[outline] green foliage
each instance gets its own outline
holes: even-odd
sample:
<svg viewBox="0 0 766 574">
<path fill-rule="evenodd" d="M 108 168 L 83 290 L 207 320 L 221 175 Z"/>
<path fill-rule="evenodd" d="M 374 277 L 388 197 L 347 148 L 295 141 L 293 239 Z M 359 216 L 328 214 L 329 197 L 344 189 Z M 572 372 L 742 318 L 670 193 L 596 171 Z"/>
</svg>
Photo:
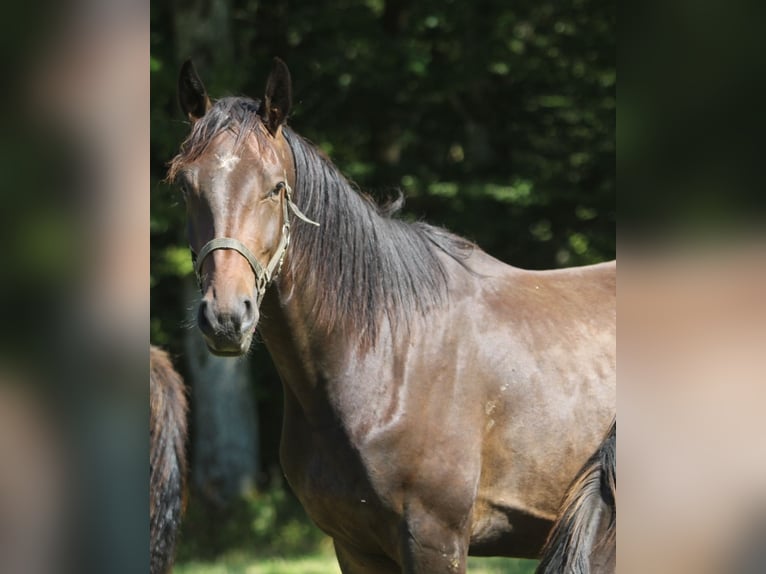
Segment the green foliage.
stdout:
<svg viewBox="0 0 766 574">
<path fill-rule="evenodd" d="M 319 529 L 310 522 L 299 502 L 280 481 L 269 488 L 261 491 L 255 491 L 226 507 L 221 507 L 203 502 L 203 498 L 198 495 L 191 498 L 184 520 L 178 552 L 178 561 L 196 559 L 211 560 L 224 556 L 236 555 L 240 548 L 261 557 L 280 557 L 298 555 L 308 555 L 327 550 L 329 541 Z"/>
<path fill-rule="evenodd" d="M 542 267 L 588 263 L 614 256 L 615 22 L 614 5 L 596 0 L 579 0 L 569 4 L 547 1 L 465 3 L 425 0 L 414 5 L 399 2 L 335 0 L 329 3 L 258 3 L 230 0 L 232 47 L 222 38 L 199 48 L 198 63 L 212 96 L 243 93 L 259 98 L 272 56 L 281 55 L 291 67 L 295 88 L 295 104 L 291 121 L 296 130 L 320 144 L 349 177 L 374 192 L 402 185 L 409 196 L 409 212 L 476 239 L 492 254 L 521 266 Z M 175 78 L 179 62 L 164 35 L 170 33 L 173 14 L 154 8 L 155 40 L 152 48 L 153 146 L 159 178 L 186 130 L 175 103 Z M 160 239 L 182 243 L 182 227 L 165 208 L 164 195 L 156 218 L 174 219 Z M 549 239 L 542 240 L 531 231 L 544 219 L 550 229 Z M 572 247 L 571 236 L 578 233 L 592 238 L 585 249 Z M 216 50 L 235 56 L 227 61 L 216 56 Z M 587 220 L 577 216 L 584 209 L 592 215 Z"/>
</svg>

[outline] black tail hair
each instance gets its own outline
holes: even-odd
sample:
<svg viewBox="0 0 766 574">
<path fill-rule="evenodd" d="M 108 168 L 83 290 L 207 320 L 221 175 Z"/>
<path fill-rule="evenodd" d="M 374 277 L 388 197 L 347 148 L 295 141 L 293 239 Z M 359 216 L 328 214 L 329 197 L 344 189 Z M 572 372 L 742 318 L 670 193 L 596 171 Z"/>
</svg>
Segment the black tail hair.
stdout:
<svg viewBox="0 0 766 574">
<path fill-rule="evenodd" d="M 568 489 L 556 522 L 543 549 L 537 574 L 587 574 L 592 572 L 613 573 L 616 548 L 616 420 L 613 420 L 610 429 L 599 447 L 578 473 Z"/>
<path fill-rule="evenodd" d="M 186 472 L 185 448 L 187 425 L 187 402 L 183 382 L 166 353 L 155 347 L 150 347 L 150 574 L 164 574 L 169 572 L 173 564 L 177 532 L 181 519 Z"/>
</svg>

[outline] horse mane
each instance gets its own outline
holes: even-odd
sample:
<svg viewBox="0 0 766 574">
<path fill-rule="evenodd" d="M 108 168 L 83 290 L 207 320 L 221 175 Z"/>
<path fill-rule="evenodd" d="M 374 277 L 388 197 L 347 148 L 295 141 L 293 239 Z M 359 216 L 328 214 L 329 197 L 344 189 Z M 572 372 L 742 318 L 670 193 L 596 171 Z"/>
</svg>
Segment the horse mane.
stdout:
<svg viewBox="0 0 766 574">
<path fill-rule="evenodd" d="M 598 449 L 588 460 L 568 488 L 557 520 L 549 535 L 541 555 L 541 561 L 535 574 L 586 574 L 592 571 L 599 572 L 599 568 L 591 568 L 591 557 L 612 561 L 616 539 L 616 420 L 613 420 L 609 430 Z M 609 511 L 605 531 L 601 531 L 603 509 Z"/>
<path fill-rule="evenodd" d="M 448 273 L 440 254 L 445 254 L 466 269 L 466 260 L 473 248 L 473 244 L 440 228 L 420 222 L 408 222 L 396 216 L 405 202 L 401 191 L 395 200 L 381 205 L 355 188 L 321 151 L 288 127 L 283 132 L 293 152 L 296 174 L 295 202 L 306 215 L 320 224 L 319 229 L 296 220 L 288 261 L 293 273 L 302 275 L 308 289 L 317 294 L 332 292 L 332 296 L 317 296 L 310 311 L 314 326 L 329 333 L 338 327 L 359 335 L 364 342 L 374 345 L 382 316 L 387 318 L 392 329 L 409 326 L 408 320 L 444 303 L 448 295 Z"/>
<path fill-rule="evenodd" d="M 163 574 L 170 571 L 173 562 L 177 532 L 181 519 L 186 471 L 185 445 L 187 425 L 186 417 L 187 405 L 183 382 L 179 374 L 175 371 L 167 354 L 156 347 L 150 347 L 150 574 Z"/>
</svg>

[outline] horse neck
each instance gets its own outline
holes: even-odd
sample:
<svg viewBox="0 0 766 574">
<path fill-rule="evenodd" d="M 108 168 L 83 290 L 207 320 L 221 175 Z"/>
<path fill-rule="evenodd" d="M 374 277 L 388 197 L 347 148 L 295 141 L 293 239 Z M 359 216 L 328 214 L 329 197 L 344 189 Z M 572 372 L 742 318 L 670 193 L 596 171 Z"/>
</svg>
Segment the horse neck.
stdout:
<svg viewBox="0 0 766 574">
<path fill-rule="evenodd" d="M 321 383 L 331 376 L 327 373 L 339 362 L 338 358 L 346 354 L 347 339 L 340 337 L 322 337 L 311 330 L 308 311 L 315 295 L 305 284 L 301 274 L 284 273 L 277 278 L 274 285 L 268 289 L 262 304 L 262 319 L 258 328 L 286 390 L 286 397 L 294 397 L 307 418 L 318 421 L 327 417 L 328 387 Z M 285 268 L 289 267 L 286 259 Z"/>
<path fill-rule="evenodd" d="M 391 218 L 365 197 L 357 193 L 330 162 L 322 159 L 305 142 L 296 142 L 294 149 L 297 169 L 295 201 L 306 215 L 319 223 L 319 228 L 296 219 L 282 271 L 265 298 L 261 332 L 284 382 L 304 390 L 320 387 L 323 381 L 333 383 L 341 380 L 343 370 L 352 358 L 363 360 L 401 337 L 392 337 L 393 333 L 401 334 L 412 323 L 447 300 L 447 270 L 443 259 L 458 258 L 460 247 L 445 235 L 424 226 L 411 225 Z M 327 393 L 343 391 L 330 389 Z"/>
</svg>

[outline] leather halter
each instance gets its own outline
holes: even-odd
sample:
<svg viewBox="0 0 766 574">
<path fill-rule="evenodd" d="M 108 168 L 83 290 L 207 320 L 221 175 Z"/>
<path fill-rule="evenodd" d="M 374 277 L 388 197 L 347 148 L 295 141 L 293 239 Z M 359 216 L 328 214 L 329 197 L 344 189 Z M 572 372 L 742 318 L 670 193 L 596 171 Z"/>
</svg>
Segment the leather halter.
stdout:
<svg viewBox="0 0 766 574">
<path fill-rule="evenodd" d="M 214 251 L 220 249 L 226 249 L 236 251 L 246 259 L 254 272 L 257 295 L 257 302 L 259 306 L 267 287 L 277 276 L 281 270 L 285 255 L 290 243 L 290 221 L 288 207 L 300 219 L 312 225 L 319 226 L 317 222 L 313 221 L 300 211 L 292 200 L 292 188 L 284 181 L 284 192 L 282 204 L 283 222 L 280 240 L 275 252 L 265 267 L 261 264 L 250 250 L 238 239 L 227 237 L 218 237 L 207 242 L 197 255 L 192 250 L 192 258 L 199 288 L 202 292 L 202 266 L 207 256 Z"/>
</svg>

